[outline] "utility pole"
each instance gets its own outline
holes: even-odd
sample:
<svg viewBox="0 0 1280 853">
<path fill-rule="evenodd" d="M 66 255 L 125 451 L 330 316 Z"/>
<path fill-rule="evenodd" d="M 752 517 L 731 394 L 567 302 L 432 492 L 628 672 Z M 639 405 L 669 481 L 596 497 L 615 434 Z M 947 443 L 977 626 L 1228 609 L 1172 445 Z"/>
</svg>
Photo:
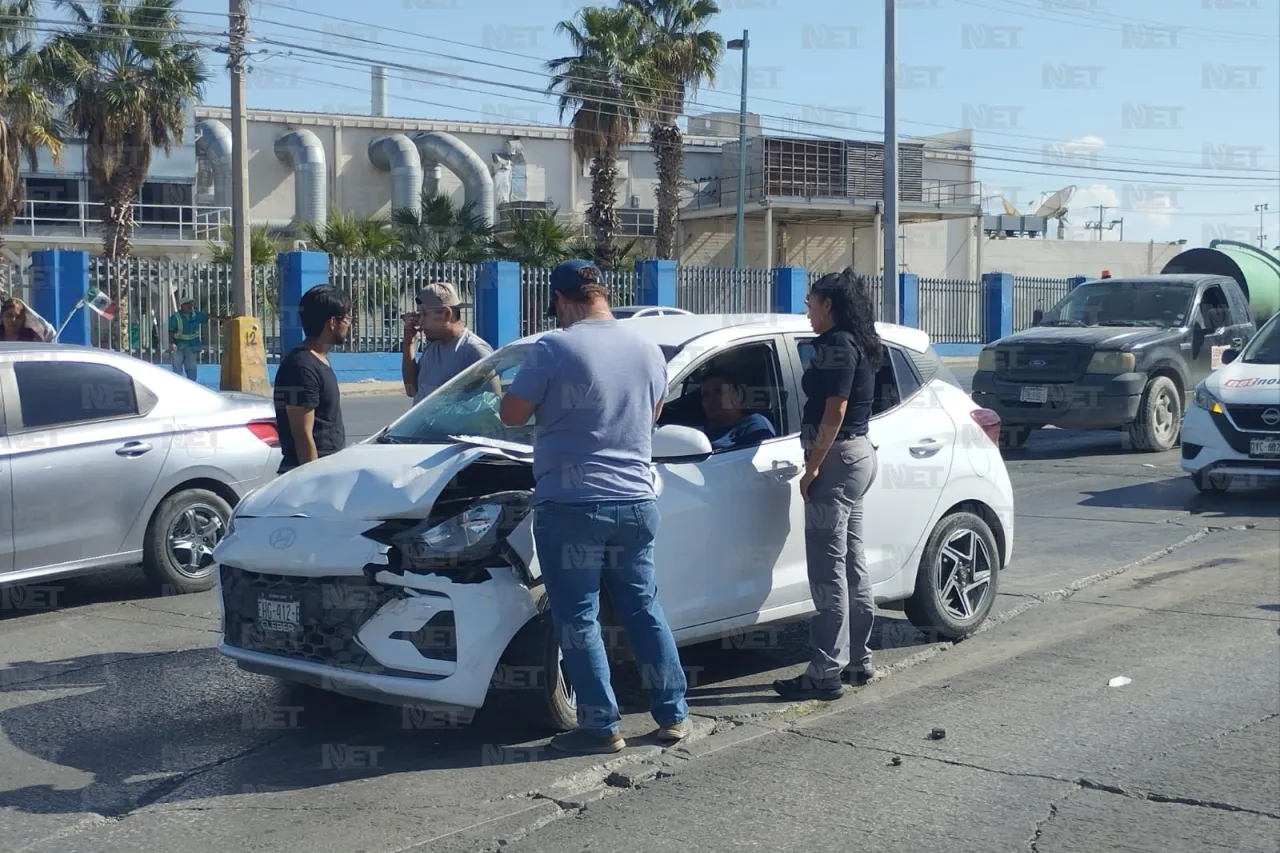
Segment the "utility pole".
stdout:
<svg viewBox="0 0 1280 853">
<path fill-rule="evenodd" d="M 1265 250 L 1266 233 L 1264 233 L 1265 223 L 1264 217 L 1267 210 L 1269 210 L 1269 204 L 1263 204 L 1255 205 L 1255 210 L 1259 215 L 1259 229 L 1258 236 L 1259 248 Z"/>
<path fill-rule="evenodd" d="M 245 46 L 248 30 L 248 14 L 246 0 L 229 0 L 230 34 L 227 68 L 229 72 L 231 91 L 232 147 L 232 203 L 231 220 L 233 251 L 233 305 L 235 317 L 252 316 L 253 308 L 251 296 L 249 214 L 248 210 L 247 129 L 245 98 Z"/>
<path fill-rule="evenodd" d="M 897 242 L 899 227 L 898 184 L 898 159 L 896 101 L 897 74 L 896 59 L 896 0 L 885 0 L 885 31 L 884 84 L 885 88 L 883 162 L 883 189 L 884 207 L 882 240 L 884 257 L 882 299 L 883 320 L 893 323 L 900 322 L 898 250 Z"/>
<path fill-rule="evenodd" d="M 1105 221 L 1105 211 L 1114 208 L 1100 205 L 1098 206 L 1099 216 L 1097 222 L 1090 222 L 1086 223 L 1086 229 L 1096 229 L 1098 234 L 1098 241 L 1103 240 L 1102 231 L 1108 225 Z M 1117 223 L 1113 222 L 1112 227 Z"/>
<path fill-rule="evenodd" d="M 735 260 L 736 280 L 733 298 L 733 309 L 735 313 L 740 310 L 741 293 L 743 286 L 742 270 L 743 266 L 745 218 L 747 119 L 748 121 L 747 103 L 749 31 L 744 30 L 742 38 L 728 41 L 726 47 L 731 50 L 742 50 L 742 65 L 741 69 L 738 164 L 735 233 Z"/>
</svg>

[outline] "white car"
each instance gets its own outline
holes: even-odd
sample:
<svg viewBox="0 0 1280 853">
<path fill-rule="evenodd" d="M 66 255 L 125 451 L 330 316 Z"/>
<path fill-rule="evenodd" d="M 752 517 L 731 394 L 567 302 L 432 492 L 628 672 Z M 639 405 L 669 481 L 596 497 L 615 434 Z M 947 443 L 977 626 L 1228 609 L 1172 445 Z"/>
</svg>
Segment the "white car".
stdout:
<svg viewBox="0 0 1280 853">
<path fill-rule="evenodd" d="M 684 315 L 689 315 L 693 312 L 673 307 L 665 306 L 639 305 L 628 305 L 624 306 L 612 306 L 611 312 L 615 318 L 620 320 L 644 317 Z"/>
<path fill-rule="evenodd" d="M 219 650 L 246 669 L 385 703 L 441 707 L 465 721 L 495 692 L 523 700 L 524 713 L 557 730 L 574 726 L 574 693 L 562 674 L 531 535 L 531 427 L 507 428 L 500 423 L 494 377 L 507 387 L 538 336 L 511 343 L 446 384 L 372 439 L 288 473 L 243 500 L 218 551 L 223 632 Z M 661 523 L 655 550 L 661 603 L 680 645 L 717 639 L 760 626 L 806 619 L 814 613 L 805 563 L 803 504 L 797 486 L 804 462 L 799 438 L 800 380 L 814 336 L 804 316 L 695 315 L 638 319 L 634 325 L 668 356 L 669 392 L 652 442 Z M 978 629 L 994 603 L 999 573 L 1009 562 L 1014 530 L 1013 490 L 996 442 L 1000 419 L 973 403 L 918 329 L 879 325 L 888 348 L 869 434 L 878 447 L 880 472 L 865 502 L 866 545 L 876 601 L 905 611 L 915 626 L 954 639 Z M 771 420 L 779 437 L 714 453 L 702 430 L 699 378 L 711 366 L 732 368 L 752 391 L 751 408 Z M 616 625 L 606 605 L 602 622 Z"/>
<path fill-rule="evenodd" d="M 1226 491 L 1236 475 L 1254 478 L 1280 478 L 1280 316 L 1279 312 L 1267 322 L 1241 351 L 1228 350 L 1223 355 L 1224 366 L 1208 376 L 1194 391 L 1194 399 L 1182 427 L 1182 468 L 1189 473 L 1197 489 L 1203 492 Z"/>
</svg>

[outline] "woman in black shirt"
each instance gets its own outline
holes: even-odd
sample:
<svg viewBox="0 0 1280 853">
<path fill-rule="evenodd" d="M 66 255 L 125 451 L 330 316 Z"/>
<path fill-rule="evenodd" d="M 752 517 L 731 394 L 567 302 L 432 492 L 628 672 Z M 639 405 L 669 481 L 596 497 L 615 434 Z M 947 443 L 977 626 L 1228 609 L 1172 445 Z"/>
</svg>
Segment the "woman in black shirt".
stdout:
<svg viewBox="0 0 1280 853">
<path fill-rule="evenodd" d="M 774 682 L 774 689 L 786 699 L 834 699 L 843 696 L 845 679 L 858 686 L 875 677 L 868 646 L 873 619 L 873 600 L 862 531 L 862 502 L 878 471 L 875 449 L 868 436 L 876 373 L 885 354 L 874 324 L 874 311 L 861 278 L 848 269 L 844 273 L 823 275 L 811 288 L 806 300 L 810 322 L 818 337 L 813 341 L 814 353 L 801 381 L 805 397 L 801 437 L 807 463 L 799 487 L 806 506 L 806 555 L 811 592 L 817 611 L 810 628 L 814 656 L 803 675 Z"/>
</svg>

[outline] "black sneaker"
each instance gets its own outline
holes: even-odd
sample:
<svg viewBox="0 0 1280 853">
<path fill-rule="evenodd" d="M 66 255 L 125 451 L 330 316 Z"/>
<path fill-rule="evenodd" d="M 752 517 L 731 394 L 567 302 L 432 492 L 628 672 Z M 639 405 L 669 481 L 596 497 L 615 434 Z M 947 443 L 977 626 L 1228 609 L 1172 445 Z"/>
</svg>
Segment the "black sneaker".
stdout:
<svg viewBox="0 0 1280 853">
<path fill-rule="evenodd" d="M 571 731 L 559 734 L 552 738 L 549 745 L 553 749 L 563 752 L 577 754 L 610 754 L 622 751 L 626 745 L 624 739 L 618 734 L 606 735 L 594 734 L 580 729 L 576 729 Z"/>
<path fill-rule="evenodd" d="M 869 682 L 882 679 L 886 674 L 884 670 L 873 666 L 865 669 L 859 666 L 851 666 L 842 671 L 841 678 L 843 684 L 853 687 L 863 686 Z"/>
<path fill-rule="evenodd" d="M 773 682 L 773 687 L 782 698 L 789 701 L 797 701 L 814 700 L 831 701 L 841 698 L 844 694 L 844 686 L 840 684 L 832 686 L 825 686 L 817 684 L 805 674 L 797 677 Z"/>
</svg>

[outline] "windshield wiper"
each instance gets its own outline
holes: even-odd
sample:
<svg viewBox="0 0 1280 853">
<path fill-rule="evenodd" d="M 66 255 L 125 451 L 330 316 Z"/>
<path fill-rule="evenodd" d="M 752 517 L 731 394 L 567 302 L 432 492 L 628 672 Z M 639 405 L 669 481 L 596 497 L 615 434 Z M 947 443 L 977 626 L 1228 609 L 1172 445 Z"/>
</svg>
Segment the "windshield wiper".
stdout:
<svg viewBox="0 0 1280 853">
<path fill-rule="evenodd" d="M 1061 326 L 1084 327 L 1087 325 L 1081 321 L 1073 319 L 1056 319 L 1042 322 L 1042 326 Z"/>
<path fill-rule="evenodd" d="M 1099 322 L 1098 325 L 1106 327 L 1136 327 L 1147 324 L 1133 321 L 1111 320 Z"/>
</svg>

